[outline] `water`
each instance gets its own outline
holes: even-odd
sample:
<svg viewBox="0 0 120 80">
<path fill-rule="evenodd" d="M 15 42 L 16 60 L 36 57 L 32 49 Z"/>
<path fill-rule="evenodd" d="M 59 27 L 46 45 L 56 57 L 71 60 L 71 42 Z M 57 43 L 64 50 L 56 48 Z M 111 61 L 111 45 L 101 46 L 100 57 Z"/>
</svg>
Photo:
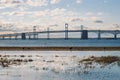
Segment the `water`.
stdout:
<svg viewBox="0 0 120 80">
<path fill-rule="evenodd" d="M 63 45 L 63 47 L 68 46 L 83 46 L 81 47 L 88 46 L 86 47 L 92 46 L 96 47 L 99 46 L 97 47 L 110 46 L 120 47 L 120 39 L 114 40 L 108 40 L 110 39 L 106 40 L 108 39 L 100 40 L 95 39 L 85 40 L 78 40 L 80 39 L 74 40 L 75 39 L 71 40 L 59 40 L 61 39 L 55 40 L 48 40 L 45 39 L 41 40 L 0 40 L 0 46 L 23 46 L 21 47 L 26 46 L 51 46 L 55 47 L 60 46 L 62 47 Z"/>
<path fill-rule="evenodd" d="M 117 63 L 113 63 L 102 68 L 97 65 L 96 64 L 96 68 L 93 68 L 89 70 L 89 73 L 85 73 L 81 68 L 79 71 L 78 64 L 78 60 L 91 56 L 116 56 L 120 57 L 120 51 L 0 51 L 0 55 L 10 55 L 12 59 L 14 58 L 18 59 L 19 58 L 25 59 L 29 59 L 29 58 L 34 60 L 34 61 L 30 63 L 26 63 L 19 65 L 12 65 L 9 67 L 5 67 L 7 68 L 0 67 L 0 80 L 119 80 L 120 78 L 120 67 L 115 64 Z M 25 55 L 25 57 L 21 57 L 18 55 Z M 54 59 L 54 62 L 49 62 L 52 61 L 53 61 Z"/>
<path fill-rule="evenodd" d="M 4 54 L 8 55 L 6 54 L 14 55 L 18 55 L 22 54 L 27 55 L 48 55 L 46 56 L 53 55 L 59 55 L 70 56 L 74 56 L 74 55 L 83 57 L 86 56 L 110 56 L 108 55 L 115 56 L 120 56 L 120 51 L 0 51 L 0 54 Z"/>
<path fill-rule="evenodd" d="M 120 66 L 115 62 L 108 65 L 103 65 L 93 64 L 92 68 L 88 68 L 82 67 L 85 65 L 80 66 L 78 65 L 80 60 L 87 58 L 90 56 L 100 57 L 103 56 L 115 56 L 120 57 L 120 51 L 0 51 L 0 55 L 4 56 L 4 58 L 7 59 L 13 59 L 11 60 L 18 59 L 22 59 L 24 60 L 31 59 L 34 61 L 32 62 L 23 62 L 18 65 L 16 64 L 12 64 L 8 67 L 2 67 L 2 64 L 0 64 L 0 80 L 119 80 L 120 78 Z M 102 46 L 115 46 L 120 47 L 120 40 L 97 40 L 93 39 L 95 40 L 0 40 L 0 46 L 5 46 L 3 47 L 12 46 L 22 46 L 20 47 L 27 46 L 55 46 L 53 47 L 61 46 L 65 47 L 66 46 L 95 46 L 93 47 Z M 24 55 L 24 57 L 21 57 L 21 55 Z M 6 58 L 5 56 L 6 54 L 7 56 Z M 86 71 L 87 69 L 87 73 Z"/>
</svg>

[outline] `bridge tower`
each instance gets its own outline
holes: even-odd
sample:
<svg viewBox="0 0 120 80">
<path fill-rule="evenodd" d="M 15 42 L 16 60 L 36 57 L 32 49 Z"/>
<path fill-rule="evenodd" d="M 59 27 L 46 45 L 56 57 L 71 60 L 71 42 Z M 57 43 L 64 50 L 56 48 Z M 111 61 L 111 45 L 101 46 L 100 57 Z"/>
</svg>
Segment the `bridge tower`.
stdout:
<svg viewBox="0 0 120 80">
<path fill-rule="evenodd" d="M 36 32 L 36 26 L 33 26 L 33 39 L 34 39 L 38 38 L 38 34 Z"/>
<path fill-rule="evenodd" d="M 33 26 L 33 37 L 35 40 L 36 36 L 36 26 Z"/>
<path fill-rule="evenodd" d="M 65 23 L 65 39 L 68 39 L 68 23 Z"/>
<path fill-rule="evenodd" d="M 83 25 L 80 26 L 81 28 L 82 31 L 84 28 L 84 26 Z"/>
</svg>

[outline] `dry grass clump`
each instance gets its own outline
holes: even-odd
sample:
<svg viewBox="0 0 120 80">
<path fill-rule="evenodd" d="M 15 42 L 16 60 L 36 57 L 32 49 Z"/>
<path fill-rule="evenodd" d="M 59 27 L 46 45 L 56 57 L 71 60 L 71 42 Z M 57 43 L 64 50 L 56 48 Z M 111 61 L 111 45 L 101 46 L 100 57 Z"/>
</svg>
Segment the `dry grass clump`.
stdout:
<svg viewBox="0 0 120 80">
<path fill-rule="evenodd" d="M 109 56 L 105 57 L 107 56 L 101 56 L 103 57 L 99 57 L 95 59 L 95 62 L 102 64 L 110 64 L 115 62 L 119 62 L 120 60 L 120 58 L 116 56 Z"/>
<path fill-rule="evenodd" d="M 1 57 L 0 60 L 0 66 L 5 67 L 9 67 L 11 65 L 21 65 L 22 63 L 31 62 L 34 60 L 30 59 L 10 59 L 6 57 Z"/>
<path fill-rule="evenodd" d="M 80 63 L 90 62 L 94 62 L 100 64 L 110 64 L 115 62 L 119 63 L 120 61 L 120 57 L 114 56 L 103 56 L 99 57 L 91 56 L 91 57 L 84 59 L 81 60 Z"/>
</svg>

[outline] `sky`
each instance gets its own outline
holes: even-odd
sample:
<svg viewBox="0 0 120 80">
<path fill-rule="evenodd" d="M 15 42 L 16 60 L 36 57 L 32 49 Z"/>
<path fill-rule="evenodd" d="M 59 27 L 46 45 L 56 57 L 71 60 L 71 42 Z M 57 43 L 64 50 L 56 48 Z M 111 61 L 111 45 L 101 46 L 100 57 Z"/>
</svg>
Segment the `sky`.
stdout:
<svg viewBox="0 0 120 80">
<path fill-rule="evenodd" d="M 51 30 L 60 30 L 64 29 L 65 22 L 69 24 L 69 29 L 80 29 L 80 25 L 84 25 L 84 29 L 100 29 L 98 30 L 107 29 L 118 30 L 120 29 L 119 24 L 120 26 L 120 9 L 119 11 L 120 5 L 120 0 L 0 0 L 0 33 L 5 32 L 26 32 L 31 31 L 33 30 L 33 26 L 37 26 L 36 27 L 38 31 L 46 30 L 48 26 L 50 29 Z"/>
</svg>

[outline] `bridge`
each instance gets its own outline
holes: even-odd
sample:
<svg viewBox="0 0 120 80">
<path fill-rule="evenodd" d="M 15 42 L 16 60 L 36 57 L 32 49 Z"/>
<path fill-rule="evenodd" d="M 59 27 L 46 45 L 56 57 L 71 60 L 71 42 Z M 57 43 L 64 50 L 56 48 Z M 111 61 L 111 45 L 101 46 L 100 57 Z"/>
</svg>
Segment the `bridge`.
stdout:
<svg viewBox="0 0 120 80">
<path fill-rule="evenodd" d="M 97 39 L 104 39 L 100 36 L 103 34 L 108 33 L 113 35 L 112 39 L 119 39 L 118 35 L 120 34 L 120 30 L 68 30 L 68 24 L 65 24 L 65 30 L 49 30 L 49 28 L 45 31 L 36 31 L 35 27 L 33 31 L 34 32 L 27 32 L 19 33 L 5 34 L 1 34 L 0 37 L 1 40 L 10 39 L 8 40 L 17 39 L 15 40 L 19 39 L 26 40 L 30 39 L 28 40 L 33 39 L 41 39 L 39 36 L 39 34 L 46 34 L 46 39 L 51 39 L 51 35 L 49 34 L 55 33 L 53 34 L 60 33 L 64 33 L 64 35 L 63 39 L 67 39 L 65 40 L 70 39 L 69 37 L 69 33 L 77 33 L 75 32 L 80 33 L 79 35 L 81 36 L 76 39 L 89 39 L 89 33 L 93 33 L 97 34 Z"/>
</svg>

